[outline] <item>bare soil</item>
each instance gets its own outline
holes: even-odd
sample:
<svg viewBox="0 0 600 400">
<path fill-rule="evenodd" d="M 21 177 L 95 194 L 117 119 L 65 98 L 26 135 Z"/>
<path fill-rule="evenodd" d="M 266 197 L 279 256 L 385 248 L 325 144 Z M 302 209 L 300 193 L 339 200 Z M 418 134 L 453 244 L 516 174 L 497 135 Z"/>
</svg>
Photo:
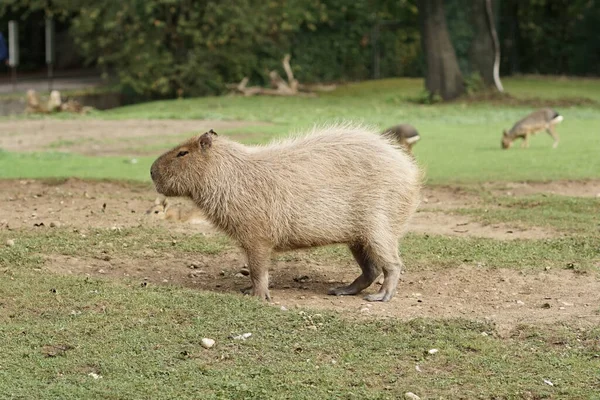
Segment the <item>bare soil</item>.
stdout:
<svg viewBox="0 0 600 400">
<path fill-rule="evenodd" d="M 46 150 L 50 147 L 57 151 L 65 151 L 88 155 L 143 155 L 158 152 L 144 149 L 156 145 L 162 145 L 172 137 L 180 140 L 182 134 L 192 134 L 204 132 L 210 129 L 214 130 L 266 125 L 266 123 L 243 121 L 195 120 L 101 120 L 91 119 L 69 120 L 41 119 L 37 120 L 10 120 L 0 121 L 0 148 L 10 151 L 39 151 Z"/>
<path fill-rule="evenodd" d="M 302 252 L 295 252 L 292 257 L 275 257 L 271 271 L 272 295 L 277 306 L 331 309 L 359 317 L 397 318 L 404 319 L 419 317 L 447 318 L 456 317 L 494 321 L 500 332 L 508 332 L 520 323 L 551 324 L 567 321 L 578 326 L 600 323 L 598 308 L 600 280 L 595 274 L 581 274 L 566 270 L 553 270 L 528 273 L 505 269 L 484 268 L 466 265 L 440 270 L 414 270 L 408 266 L 400 284 L 397 296 L 388 304 L 373 304 L 364 302 L 361 297 L 334 297 L 326 295 L 327 288 L 349 282 L 360 273 L 350 255 L 343 261 L 324 265 Z M 18 242 L 18 230 L 49 230 L 52 223 L 75 229 L 126 227 L 157 225 L 179 233 L 201 233 L 212 235 L 218 233 L 208 222 L 196 224 L 161 220 L 147 213 L 157 196 L 151 185 L 69 179 L 64 181 L 0 180 L 0 229 L 14 230 Z M 42 271 L 65 274 L 77 274 L 118 279 L 129 279 L 135 284 L 173 284 L 204 290 L 239 293 L 240 289 L 249 286 L 249 278 L 237 275 L 246 262 L 243 253 L 236 248 L 216 256 L 196 255 L 174 251 L 156 251 L 148 249 L 138 256 L 117 255 L 106 261 L 94 258 L 48 254 Z M 471 207 L 479 201 L 476 194 L 450 187 L 427 187 L 424 192 L 424 201 L 412 224 L 411 231 L 432 234 L 490 237 L 499 240 L 551 237 L 557 233 L 540 229 L 521 229 L 506 224 L 483 226 L 464 217 L 446 213 L 454 208 Z M 562 190 L 556 181 L 545 186 L 537 183 L 536 189 L 518 184 L 511 188 L 516 195 L 548 190 Z M 568 192 L 593 194 L 600 182 L 567 182 Z M 174 206 L 193 210 L 193 205 L 182 199 L 174 199 Z M 378 289 L 374 284 L 365 294 Z M 43 227 L 33 227 L 43 222 Z"/>
<path fill-rule="evenodd" d="M 550 194 L 575 197 L 596 197 L 600 198 L 600 180 L 579 180 L 575 181 L 567 180 L 566 180 L 539 183 L 541 182 L 521 182 L 497 183 L 489 183 L 483 186 L 490 190 L 494 194 L 498 195 L 517 196 L 522 196 L 538 194 Z"/>
</svg>

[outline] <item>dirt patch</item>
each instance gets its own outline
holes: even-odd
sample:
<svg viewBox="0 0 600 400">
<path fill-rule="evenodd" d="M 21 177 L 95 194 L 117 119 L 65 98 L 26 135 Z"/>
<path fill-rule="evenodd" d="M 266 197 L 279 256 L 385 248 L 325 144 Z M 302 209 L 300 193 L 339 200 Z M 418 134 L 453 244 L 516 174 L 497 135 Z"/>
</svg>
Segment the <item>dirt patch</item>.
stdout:
<svg viewBox="0 0 600 400">
<path fill-rule="evenodd" d="M 407 269 L 399 286 L 397 295 L 388 303 L 367 303 L 362 297 L 377 290 L 379 285 L 374 285 L 359 296 L 338 297 L 326 295 L 328 288 L 351 282 L 360 271 L 348 254 L 348 261 L 326 265 L 303 259 L 301 251 L 293 261 L 274 261 L 270 271 L 271 293 L 275 306 L 329 309 L 361 317 L 370 316 L 407 320 L 418 317 L 437 318 L 462 318 L 493 321 L 501 334 L 506 333 L 519 324 L 552 324 L 567 322 L 578 325 L 600 323 L 597 301 L 600 288 L 600 280 L 596 277 L 562 270 L 527 273 L 504 269 L 492 269 L 466 265 L 440 271 Z M 113 259 L 107 261 L 60 256 L 50 256 L 45 268 L 55 273 L 78 274 L 95 277 L 130 279 L 134 284 L 145 285 L 174 284 L 201 290 L 241 294 L 241 290 L 250 286 L 249 278 L 238 273 L 245 263 L 244 255 L 237 250 L 213 257 L 149 252 L 141 264 L 138 259 Z"/>
<path fill-rule="evenodd" d="M 483 186 L 492 192 L 492 194 L 499 196 L 525 196 L 537 194 L 551 194 L 575 197 L 593 197 L 600 198 L 600 180 L 584 180 L 580 181 L 564 180 L 559 181 L 541 182 L 512 182 L 500 184 L 498 183 L 488 183 Z"/>
<path fill-rule="evenodd" d="M 183 134 L 202 132 L 212 129 L 231 129 L 250 126 L 263 126 L 267 123 L 243 121 L 191 120 L 96 120 L 92 119 L 66 120 L 42 119 L 38 120 L 14 120 L 0 121 L 0 148 L 10 151 L 38 151 L 52 149 L 58 151 L 65 151 L 88 155 L 125 155 L 130 156 L 160 153 L 147 148 L 163 144 L 171 138 L 179 140 Z"/>
<path fill-rule="evenodd" d="M 547 107 L 564 107 L 587 106 L 599 106 L 595 100 L 589 98 L 576 96 L 574 97 L 544 98 L 530 97 L 523 98 L 519 97 L 515 97 L 507 93 L 500 93 L 496 91 L 479 91 L 475 93 L 463 96 L 453 101 L 447 102 L 448 104 L 457 103 L 481 103 L 506 106 L 523 106 L 536 108 Z"/>
<path fill-rule="evenodd" d="M 146 215 L 146 211 L 150 209 L 158 195 L 151 184 L 141 184 L 135 185 L 115 182 L 87 181 L 74 178 L 62 181 L 16 180 L 0 180 L 0 220 L 12 228 L 33 228 L 35 224 L 43 223 L 46 227 L 52 222 L 75 228 L 85 228 L 90 226 L 102 228 L 113 227 L 129 227 L 147 224 L 164 224 L 174 231 L 181 232 L 212 234 L 218 232 L 208 223 L 180 223 L 158 220 L 152 215 Z M 460 189 L 448 187 L 426 187 L 424 191 L 424 200 L 409 229 L 411 232 L 446 235 L 485 237 L 499 239 L 543 238 L 556 236 L 556 232 L 546 229 L 529 227 L 525 229 L 517 225 L 503 224 L 483 225 L 474 221 L 467 216 L 455 215 L 443 211 L 459 208 L 468 208 L 480 201 L 476 195 Z M 171 199 L 172 208 L 193 209 L 193 204 L 187 199 Z"/>
<path fill-rule="evenodd" d="M 328 288 L 351 282 L 360 271 L 349 254 L 340 261 L 322 263 L 306 252 L 296 252 L 277 257 L 271 270 L 272 294 L 277 306 L 332 309 L 362 318 L 367 317 L 411 319 L 417 317 L 487 319 L 496 323 L 502 333 L 521 323 L 545 324 L 567 321 L 572 324 L 600 323 L 597 303 L 600 281 L 595 274 L 579 274 L 575 271 L 555 270 L 526 273 L 512 270 L 487 268 L 468 264 L 442 270 L 418 269 L 408 265 L 397 295 L 389 304 L 368 304 L 360 297 L 334 297 L 326 295 Z M 64 181 L 0 180 L 0 229 L 47 229 L 52 222 L 79 229 L 140 226 L 148 224 L 162 226 L 174 232 L 217 234 L 210 224 L 191 224 L 157 220 L 145 214 L 157 196 L 151 185 L 69 179 Z M 169 250 L 157 251 L 146 247 L 134 255 L 116 252 L 107 259 L 58 255 L 47 255 L 43 271 L 65 274 L 79 274 L 107 278 L 130 279 L 133 284 L 172 284 L 205 290 L 237 293 L 249 285 L 249 278 L 238 274 L 246 262 L 241 250 L 233 249 L 217 256 L 198 255 Z M 425 201 L 411 227 L 411 231 L 431 234 L 483 236 L 498 239 L 545 237 L 547 233 L 536 229 L 519 230 L 508 225 L 480 226 L 466 217 L 447 214 L 445 210 L 473 206 L 478 200 L 476 193 L 449 187 L 427 187 L 424 192 Z M 174 206 L 191 207 L 189 201 L 173 198 Z M 375 284 L 365 294 L 378 290 Z M 33 227 L 43 222 L 45 227 Z"/>
<path fill-rule="evenodd" d="M 535 227 L 522 227 L 513 224 L 499 223 L 484 225 L 474 221 L 468 216 L 440 213 L 442 212 L 430 212 L 422 211 L 417 213 L 413 219 L 409 231 L 417 233 L 434 234 L 452 236 L 482 237 L 501 240 L 520 239 L 542 239 L 555 237 L 559 236 L 559 233 L 547 228 Z"/>
</svg>

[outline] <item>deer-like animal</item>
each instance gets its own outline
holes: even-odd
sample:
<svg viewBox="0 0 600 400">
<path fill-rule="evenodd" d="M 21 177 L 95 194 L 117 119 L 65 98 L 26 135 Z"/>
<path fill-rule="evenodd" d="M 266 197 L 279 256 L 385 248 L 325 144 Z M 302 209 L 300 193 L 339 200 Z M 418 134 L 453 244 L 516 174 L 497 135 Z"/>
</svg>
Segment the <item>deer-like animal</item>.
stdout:
<svg viewBox="0 0 600 400">
<path fill-rule="evenodd" d="M 508 149 L 516 139 L 523 139 L 521 147 L 529 148 L 529 136 L 533 135 L 541 131 L 545 130 L 551 135 L 554 140 L 553 148 L 557 148 L 559 141 L 559 137 L 554 127 L 563 120 L 563 116 L 556 111 L 550 108 L 542 108 L 531 113 L 515 123 L 513 127 L 508 131 L 504 129 L 501 144 L 503 149 Z"/>
</svg>

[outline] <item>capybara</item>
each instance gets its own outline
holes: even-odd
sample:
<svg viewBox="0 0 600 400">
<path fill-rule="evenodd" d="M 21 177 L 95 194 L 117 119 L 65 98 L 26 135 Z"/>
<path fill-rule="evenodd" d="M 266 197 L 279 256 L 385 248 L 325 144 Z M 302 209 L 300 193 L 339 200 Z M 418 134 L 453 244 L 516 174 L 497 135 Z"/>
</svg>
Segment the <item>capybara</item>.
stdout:
<svg viewBox="0 0 600 400">
<path fill-rule="evenodd" d="M 272 251 L 281 251 L 333 244 L 347 244 L 363 273 L 349 285 L 330 289 L 329 295 L 355 295 L 371 285 L 383 271 L 384 281 L 379 292 L 365 297 L 367 301 L 389 301 L 395 294 L 402 266 L 398 251 L 398 241 L 419 204 L 421 181 L 421 172 L 413 159 L 393 138 L 361 125 L 337 124 L 324 127 L 316 127 L 305 135 L 262 146 L 250 147 L 217 135 L 213 130 L 192 138 L 160 156 L 151 166 L 151 176 L 157 191 L 166 196 L 186 196 L 191 198 L 211 222 L 238 242 L 246 253 L 252 285 L 251 294 L 267 300 L 271 299 L 268 288 L 268 265 Z"/>
</svg>

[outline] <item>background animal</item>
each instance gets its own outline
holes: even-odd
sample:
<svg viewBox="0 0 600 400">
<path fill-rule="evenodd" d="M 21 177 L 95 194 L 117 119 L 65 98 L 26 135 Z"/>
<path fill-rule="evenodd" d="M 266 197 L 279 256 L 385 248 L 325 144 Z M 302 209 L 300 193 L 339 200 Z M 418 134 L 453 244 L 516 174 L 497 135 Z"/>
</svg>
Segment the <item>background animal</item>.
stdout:
<svg viewBox="0 0 600 400">
<path fill-rule="evenodd" d="M 523 139 L 522 146 L 520 147 L 529 147 L 529 136 L 537 133 L 545 129 L 552 137 L 554 139 L 553 148 L 557 148 L 559 141 L 559 137 L 555 130 L 555 125 L 563 121 L 563 116 L 556 111 L 550 108 L 544 108 L 535 111 L 527 115 L 527 116 L 515 123 L 513 127 L 508 131 L 504 130 L 501 144 L 503 149 L 507 149 L 511 147 L 512 143 L 519 138 Z"/>
<path fill-rule="evenodd" d="M 186 196 L 191 198 L 213 224 L 238 241 L 247 256 L 252 285 L 251 294 L 270 301 L 268 286 L 268 265 L 272 251 L 281 251 L 333 244 L 347 244 L 363 273 L 349 285 L 331 289 L 328 293 L 336 295 L 354 295 L 369 287 L 383 271 L 384 281 L 379 292 L 365 297 L 369 301 L 389 301 L 395 293 L 402 266 L 397 245 L 420 201 L 421 173 L 414 160 L 391 139 L 365 127 L 350 125 L 335 125 L 316 129 L 303 137 L 293 138 L 263 146 L 249 147 L 218 135 L 212 130 L 185 142 L 160 156 L 151 166 L 151 176 L 157 191 L 166 196 Z"/>
<path fill-rule="evenodd" d="M 412 148 L 421 138 L 418 132 L 415 127 L 409 124 L 400 124 L 389 128 L 384 131 L 383 134 L 387 134 L 393 137 L 410 152 L 412 152 Z"/>
<path fill-rule="evenodd" d="M 201 211 L 194 206 L 190 207 L 183 207 L 183 205 L 174 206 L 168 198 L 159 199 L 161 198 L 156 198 L 152 207 L 147 210 L 146 214 L 155 219 L 165 220 L 177 222 L 197 224 L 205 222 L 206 220 Z"/>
</svg>

